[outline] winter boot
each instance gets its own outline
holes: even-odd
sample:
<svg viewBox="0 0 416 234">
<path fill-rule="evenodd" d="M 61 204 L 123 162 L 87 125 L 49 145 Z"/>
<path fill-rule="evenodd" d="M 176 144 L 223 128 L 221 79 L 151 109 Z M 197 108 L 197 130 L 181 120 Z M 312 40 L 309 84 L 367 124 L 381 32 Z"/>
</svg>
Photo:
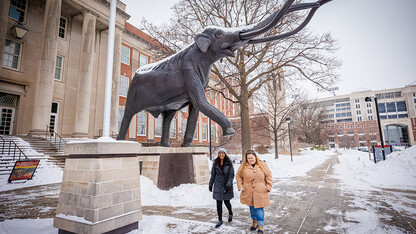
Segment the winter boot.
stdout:
<svg viewBox="0 0 416 234">
<path fill-rule="evenodd" d="M 228 222 L 231 222 L 233 219 L 233 213 L 230 213 L 228 218 Z"/>
<path fill-rule="evenodd" d="M 263 225 L 258 225 L 258 233 L 263 233 Z"/>
<path fill-rule="evenodd" d="M 253 223 L 251 227 L 250 228 L 251 231 L 255 231 L 257 228 L 257 220 L 255 219 L 253 219 Z"/>
<path fill-rule="evenodd" d="M 223 221 L 221 220 L 216 224 L 215 228 L 219 228 L 223 223 Z"/>
</svg>

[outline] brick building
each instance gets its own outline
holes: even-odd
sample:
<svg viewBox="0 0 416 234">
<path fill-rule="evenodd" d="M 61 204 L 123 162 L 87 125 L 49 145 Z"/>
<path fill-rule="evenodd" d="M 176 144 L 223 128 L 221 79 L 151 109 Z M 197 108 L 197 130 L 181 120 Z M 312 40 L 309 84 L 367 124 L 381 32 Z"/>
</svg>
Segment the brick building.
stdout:
<svg viewBox="0 0 416 234">
<path fill-rule="evenodd" d="M 369 102 L 364 101 L 366 97 L 376 97 L 378 101 L 378 106 L 384 142 L 389 145 L 404 145 L 406 146 L 415 145 L 416 133 L 416 85 L 410 85 L 400 88 L 389 89 L 372 91 L 368 90 L 356 92 L 350 94 L 324 98 L 317 100 L 325 110 L 325 122 L 327 124 L 328 143 L 330 147 L 362 147 L 376 144 L 380 144 L 380 138 L 377 120 L 375 101 Z"/>
</svg>

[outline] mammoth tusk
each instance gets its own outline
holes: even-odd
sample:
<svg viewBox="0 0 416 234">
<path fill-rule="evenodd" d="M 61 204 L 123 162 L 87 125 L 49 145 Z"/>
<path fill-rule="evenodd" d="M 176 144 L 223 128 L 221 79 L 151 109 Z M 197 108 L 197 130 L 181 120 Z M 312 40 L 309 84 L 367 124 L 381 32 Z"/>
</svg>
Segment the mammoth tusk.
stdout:
<svg viewBox="0 0 416 234">
<path fill-rule="evenodd" d="M 264 27 L 258 28 L 260 29 L 256 29 L 249 31 L 240 33 L 240 37 L 242 40 L 249 39 L 255 36 L 263 33 L 270 29 L 275 25 L 276 25 L 279 20 L 287 13 L 294 0 L 287 0 L 285 4 L 283 6 L 277 13 L 273 20 L 270 22 Z"/>
<path fill-rule="evenodd" d="M 248 44 L 254 44 L 261 43 L 278 40 L 284 38 L 291 36 L 295 34 L 301 30 L 308 24 L 315 13 L 319 7 L 319 6 L 311 9 L 303 23 L 298 26 L 298 27 L 291 31 L 283 34 L 273 36 L 257 39 L 253 39 L 248 41 Z"/>
</svg>

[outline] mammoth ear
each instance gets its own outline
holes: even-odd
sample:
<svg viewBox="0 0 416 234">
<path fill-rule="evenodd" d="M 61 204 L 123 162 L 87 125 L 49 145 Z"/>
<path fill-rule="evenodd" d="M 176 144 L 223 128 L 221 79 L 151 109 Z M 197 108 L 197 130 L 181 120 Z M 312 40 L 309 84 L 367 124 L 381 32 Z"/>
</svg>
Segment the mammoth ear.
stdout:
<svg viewBox="0 0 416 234">
<path fill-rule="evenodd" d="M 205 53 L 208 49 L 211 44 L 211 41 L 208 35 L 206 34 L 199 34 L 195 37 L 195 41 L 198 47 L 201 51 Z"/>
</svg>

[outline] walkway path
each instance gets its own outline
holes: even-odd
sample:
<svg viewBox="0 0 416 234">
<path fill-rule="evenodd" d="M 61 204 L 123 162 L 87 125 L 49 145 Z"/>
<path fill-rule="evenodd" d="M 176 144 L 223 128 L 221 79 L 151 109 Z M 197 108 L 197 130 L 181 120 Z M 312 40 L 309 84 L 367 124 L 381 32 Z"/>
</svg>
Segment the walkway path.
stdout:
<svg viewBox="0 0 416 234">
<path fill-rule="evenodd" d="M 271 206 L 266 208 L 265 233 L 366 233 L 370 232 L 397 233 L 416 233 L 416 218 L 411 215 L 416 208 L 416 191 L 388 190 L 384 189 L 360 190 L 341 187 L 341 182 L 333 178 L 333 165 L 339 163 L 338 155 L 334 155 L 322 164 L 307 173 L 307 176 L 275 181 L 273 189 L 270 194 L 271 200 Z M 215 209 L 185 207 L 149 206 L 143 206 L 144 222 L 147 217 L 158 217 L 166 219 L 166 230 L 174 233 L 183 230 L 184 225 L 188 233 L 249 233 L 248 228 L 251 223 L 248 208 L 234 208 L 235 218 L 231 224 L 225 222 L 221 228 L 215 230 L 214 226 L 217 221 Z M 16 218 L 50 218 L 54 216 L 59 194 L 60 184 L 48 185 L 10 191 L 0 193 L 0 220 Z M 363 223 L 356 220 L 364 218 L 368 221 Z M 223 216 L 227 216 L 225 211 Z M 179 225 L 182 229 L 178 230 Z"/>
</svg>

